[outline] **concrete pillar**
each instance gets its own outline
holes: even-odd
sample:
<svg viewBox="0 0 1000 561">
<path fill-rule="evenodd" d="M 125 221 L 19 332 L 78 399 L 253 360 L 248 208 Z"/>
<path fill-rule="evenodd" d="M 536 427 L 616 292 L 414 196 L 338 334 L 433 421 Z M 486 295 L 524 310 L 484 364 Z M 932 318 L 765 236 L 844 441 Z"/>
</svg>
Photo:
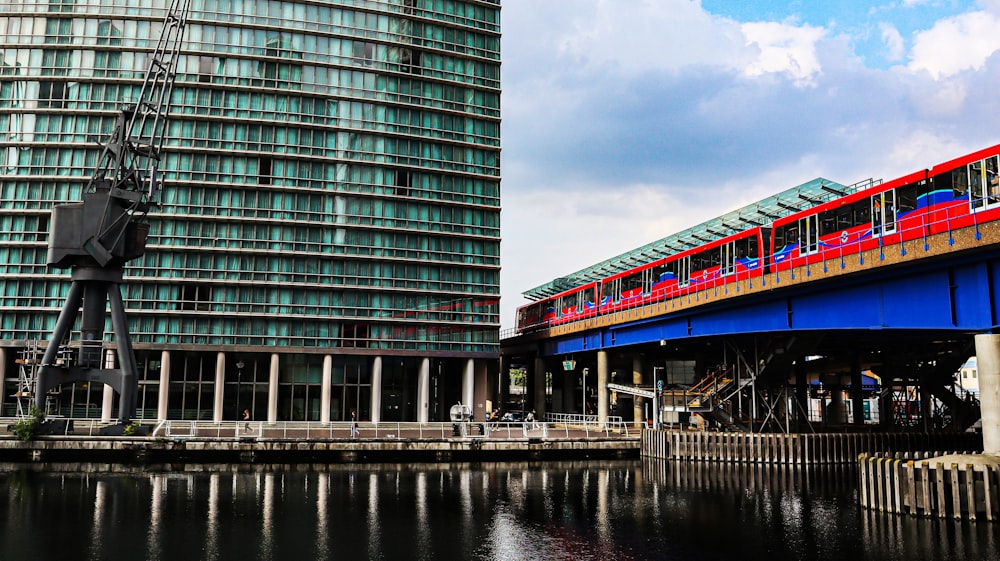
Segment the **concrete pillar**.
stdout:
<svg viewBox="0 0 1000 561">
<path fill-rule="evenodd" d="M 598 351 L 597 356 L 597 412 L 599 425 L 603 426 L 607 420 L 609 408 L 609 394 L 607 388 L 608 381 L 610 377 L 608 359 L 608 355 L 606 351 Z"/>
<path fill-rule="evenodd" d="M 213 407 L 213 423 L 220 423 L 223 419 L 224 389 L 226 375 L 225 371 L 226 365 L 226 356 L 224 352 L 218 352 L 217 357 L 215 373 L 214 400 Z"/>
<path fill-rule="evenodd" d="M 645 399 L 638 396 L 633 396 L 633 410 L 634 424 L 635 428 L 639 428 L 643 425 L 643 420 L 645 403 Z M 632 367 L 632 383 L 637 386 L 643 385 L 643 357 L 637 354 L 633 356 Z"/>
<path fill-rule="evenodd" d="M 859 425 L 864 425 L 864 402 L 863 379 L 863 373 L 861 369 L 860 360 L 857 354 L 851 356 L 851 389 L 850 393 L 852 402 L 852 423 Z"/>
<path fill-rule="evenodd" d="M 578 386 L 576 382 L 577 376 L 582 370 L 582 365 L 578 364 L 573 371 L 567 371 L 563 373 L 562 396 L 563 407 L 561 413 L 572 414 L 576 411 L 578 400 L 581 396 L 577 390 Z"/>
<path fill-rule="evenodd" d="M 267 421 L 272 424 L 277 422 L 278 414 L 279 369 L 280 363 L 279 355 L 275 352 L 271 357 L 269 369 L 268 400 L 268 408 Z"/>
<path fill-rule="evenodd" d="M 332 373 L 332 355 L 325 355 L 323 360 L 321 386 L 321 400 L 320 423 L 330 423 Z"/>
<path fill-rule="evenodd" d="M 115 392 L 112 386 L 108 385 L 104 385 L 103 389 L 102 408 L 102 414 L 101 418 L 103 422 L 111 422 L 113 414 L 113 405 Z M 102 368 L 107 369 L 114 369 L 115 365 L 115 351 L 108 349 L 104 352 Z"/>
<path fill-rule="evenodd" d="M 984 454 L 1000 455 L 1000 335 L 990 334 L 980 334 L 975 336 L 975 344 L 979 382 Z"/>
<path fill-rule="evenodd" d="M 477 412 L 474 407 L 474 393 L 475 381 L 474 377 L 475 371 L 475 360 L 470 358 L 466 360 L 462 373 L 461 386 L 461 397 L 462 403 L 468 405 L 472 414 L 477 416 L 482 412 Z"/>
<path fill-rule="evenodd" d="M 6 358 L 7 354 L 6 348 L 0 347 L 0 410 L 2 410 L 6 397 L 7 391 L 6 393 L 3 381 L 6 379 L 6 366 L 7 362 Z"/>
<path fill-rule="evenodd" d="M 371 421 L 376 424 L 380 422 L 382 390 L 382 356 L 377 356 L 373 358 L 372 369 L 371 398 Z"/>
<path fill-rule="evenodd" d="M 429 423 L 430 363 L 430 359 L 426 357 L 421 360 L 418 374 L 417 395 L 417 405 L 418 409 L 417 414 L 417 422 L 424 424 Z"/>
<path fill-rule="evenodd" d="M 477 419 L 485 420 L 487 413 L 487 406 L 489 391 L 490 370 L 489 365 L 490 361 L 470 359 L 473 376 L 473 401 L 475 405 L 473 410 Z"/>
<path fill-rule="evenodd" d="M 847 420 L 847 413 L 846 404 L 843 397 L 843 388 L 839 383 L 830 387 L 831 401 L 828 407 L 827 412 L 828 412 L 826 422 L 834 424 L 845 424 Z"/>
<path fill-rule="evenodd" d="M 500 367 L 498 374 L 498 394 L 497 399 L 498 403 L 494 406 L 500 409 L 501 414 L 506 412 L 507 404 L 510 400 L 510 382 L 511 384 L 510 371 L 511 363 L 509 357 L 501 356 Z"/>
<path fill-rule="evenodd" d="M 532 408 L 535 412 L 536 419 L 544 419 L 546 409 L 547 387 L 547 368 L 545 359 L 540 356 L 536 356 L 534 361 L 533 370 L 533 406 Z"/>
<path fill-rule="evenodd" d="M 169 406 L 170 374 L 170 350 L 163 350 L 161 353 L 160 363 L 158 399 L 157 418 L 162 421 L 167 419 Z"/>
<path fill-rule="evenodd" d="M 805 428 L 809 421 L 808 417 L 809 403 L 809 383 L 805 357 L 800 357 L 796 362 L 794 367 L 795 377 L 795 389 L 796 411 L 795 417 L 799 423 L 798 431 L 805 431 Z"/>
</svg>

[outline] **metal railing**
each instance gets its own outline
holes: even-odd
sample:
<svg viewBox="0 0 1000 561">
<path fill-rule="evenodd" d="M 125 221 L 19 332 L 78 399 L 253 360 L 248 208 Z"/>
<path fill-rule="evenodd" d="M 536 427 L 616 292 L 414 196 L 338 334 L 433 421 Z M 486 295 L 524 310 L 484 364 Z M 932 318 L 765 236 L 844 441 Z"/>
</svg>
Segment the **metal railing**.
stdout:
<svg viewBox="0 0 1000 561">
<path fill-rule="evenodd" d="M 143 423 L 138 435 L 145 433 L 147 437 L 177 440 L 191 439 L 282 440 L 296 439 L 309 440 L 342 440 L 361 439 L 365 440 L 475 438 L 507 439 L 552 438 L 628 437 L 628 426 L 618 417 L 610 417 L 603 427 L 598 425 L 595 415 L 588 415 L 586 421 L 578 423 L 566 422 L 573 416 L 566 416 L 558 422 L 439 422 L 427 423 L 407 422 L 357 423 L 357 434 L 352 434 L 352 422 L 330 422 L 280 421 L 272 423 L 261 421 L 224 421 L 217 423 L 210 421 L 168 420 Z M 91 418 L 72 418 L 50 417 L 51 420 L 65 421 L 61 436 L 100 437 L 101 430 L 118 422 Z M 0 428 L 14 425 L 19 419 L 15 417 L 0 418 Z"/>
</svg>

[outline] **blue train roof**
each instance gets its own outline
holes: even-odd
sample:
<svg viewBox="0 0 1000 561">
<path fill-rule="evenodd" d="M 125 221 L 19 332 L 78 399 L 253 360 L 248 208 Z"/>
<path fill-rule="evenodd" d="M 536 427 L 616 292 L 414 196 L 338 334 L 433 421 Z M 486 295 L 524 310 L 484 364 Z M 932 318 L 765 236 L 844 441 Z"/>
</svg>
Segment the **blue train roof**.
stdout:
<svg viewBox="0 0 1000 561">
<path fill-rule="evenodd" d="M 521 294 L 530 300 L 537 300 L 551 296 L 585 283 L 601 279 L 662 257 L 674 254 L 756 226 L 769 224 L 779 218 L 882 182 L 870 179 L 847 186 L 820 177 L 810 181 L 705 222 L 593 265 L 569 275 L 558 278 Z"/>
</svg>

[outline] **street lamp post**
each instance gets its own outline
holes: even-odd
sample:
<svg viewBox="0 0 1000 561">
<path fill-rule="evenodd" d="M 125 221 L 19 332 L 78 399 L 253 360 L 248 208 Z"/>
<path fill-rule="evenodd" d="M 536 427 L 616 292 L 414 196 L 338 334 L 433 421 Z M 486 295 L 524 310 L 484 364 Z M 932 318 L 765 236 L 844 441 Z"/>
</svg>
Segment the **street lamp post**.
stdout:
<svg viewBox="0 0 1000 561">
<path fill-rule="evenodd" d="M 238 361 L 236 365 L 238 373 L 237 389 L 236 404 L 236 416 L 235 418 L 238 422 L 240 419 L 240 392 L 241 386 L 242 370 L 245 365 L 243 361 Z"/>
</svg>

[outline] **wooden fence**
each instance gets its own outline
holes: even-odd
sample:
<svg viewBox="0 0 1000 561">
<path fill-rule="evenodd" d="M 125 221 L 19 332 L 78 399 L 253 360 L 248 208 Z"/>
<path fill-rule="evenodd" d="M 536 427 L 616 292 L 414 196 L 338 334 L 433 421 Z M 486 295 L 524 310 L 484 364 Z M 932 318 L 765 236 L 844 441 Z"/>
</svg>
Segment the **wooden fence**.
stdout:
<svg viewBox="0 0 1000 561">
<path fill-rule="evenodd" d="M 954 450 L 982 450 L 982 435 L 974 433 L 826 433 L 804 434 L 764 434 L 667 430 L 643 430 L 641 452 L 644 457 L 675 460 L 804 465 L 853 464 L 861 454 L 891 454 L 907 452 L 944 452 Z"/>
<path fill-rule="evenodd" d="M 860 471 L 859 491 L 861 505 L 865 508 L 887 513 L 929 517 L 977 520 L 981 518 L 992 521 L 1000 519 L 1000 468 L 995 459 L 985 461 L 975 454 L 950 455 L 926 458 L 926 454 L 899 454 L 891 456 L 870 456 L 862 453 L 859 457 Z"/>
</svg>

